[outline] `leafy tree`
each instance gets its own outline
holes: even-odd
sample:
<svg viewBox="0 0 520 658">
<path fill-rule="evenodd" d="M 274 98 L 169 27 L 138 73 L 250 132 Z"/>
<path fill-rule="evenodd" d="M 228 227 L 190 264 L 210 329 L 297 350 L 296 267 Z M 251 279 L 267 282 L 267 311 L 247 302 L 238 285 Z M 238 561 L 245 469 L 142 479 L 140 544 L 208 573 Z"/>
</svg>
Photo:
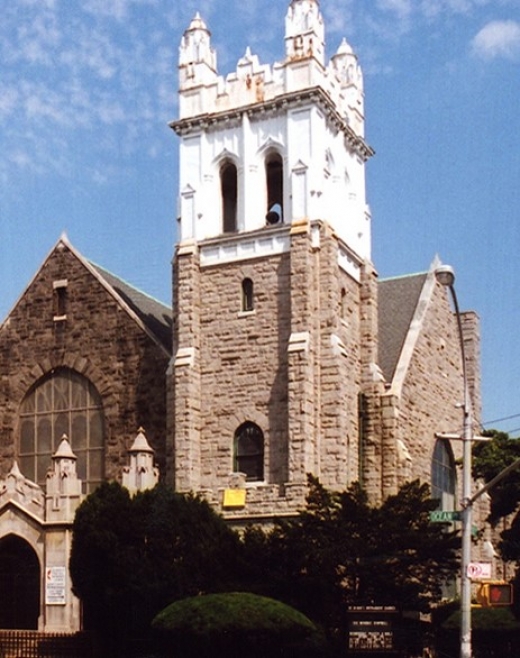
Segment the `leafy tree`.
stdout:
<svg viewBox="0 0 520 658">
<path fill-rule="evenodd" d="M 498 547 L 503 560 L 515 562 L 520 567 L 520 468 L 516 468 L 490 490 L 491 504 L 490 522 L 494 524 L 506 517 L 512 517 L 509 527 L 501 532 L 501 541 Z M 490 441 L 477 444 L 473 450 L 473 476 L 483 478 L 487 483 L 520 457 L 520 441 L 509 437 L 507 433 L 491 430 L 484 433 L 492 439 Z M 520 569 L 517 569 L 513 583 L 515 592 L 513 608 L 516 616 L 520 618 Z"/>
<path fill-rule="evenodd" d="M 490 481 L 508 466 L 520 457 L 520 441 L 510 438 L 508 434 L 495 430 L 484 431 L 484 435 L 490 437 L 490 441 L 476 443 L 473 448 L 473 477 L 483 479 L 486 483 Z M 489 491 L 491 499 L 490 523 L 496 524 L 500 519 L 513 513 L 518 507 L 520 500 L 520 468 L 510 473 Z"/>
<path fill-rule="evenodd" d="M 205 501 L 193 496 L 183 496 L 162 485 L 131 498 L 127 490 L 115 483 L 104 483 L 84 501 L 77 511 L 74 523 L 70 568 L 74 591 L 84 603 L 86 626 L 101 630 L 107 629 L 112 634 L 128 633 L 128 627 L 137 634 L 148 627 L 151 620 L 159 610 L 172 601 L 202 592 L 224 590 L 233 586 L 235 560 L 239 545 L 238 537 L 212 509 Z"/>
<path fill-rule="evenodd" d="M 459 565 L 457 553 L 461 542 L 456 533 L 447 531 L 438 524 L 430 523 L 429 514 L 438 504 L 430 498 L 428 486 L 415 481 L 402 487 L 397 495 L 389 497 L 381 506 L 371 505 L 362 489 L 357 484 L 342 492 L 330 492 L 314 477 L 309 477 L 309 492 L 306 509 L 294 520 L 278 523 L 274 529 L 263 536 L 256 530 L 251 530 L 244 535 L 245 550 L 249 551 L 250 587 L 291 604 L 328 629 L 345 628 L 345 614 L 349 605 L 393 605 L 402 610 L 426 610 L 442 597 L 442 586 L 456 574 Z"/>
</svg>

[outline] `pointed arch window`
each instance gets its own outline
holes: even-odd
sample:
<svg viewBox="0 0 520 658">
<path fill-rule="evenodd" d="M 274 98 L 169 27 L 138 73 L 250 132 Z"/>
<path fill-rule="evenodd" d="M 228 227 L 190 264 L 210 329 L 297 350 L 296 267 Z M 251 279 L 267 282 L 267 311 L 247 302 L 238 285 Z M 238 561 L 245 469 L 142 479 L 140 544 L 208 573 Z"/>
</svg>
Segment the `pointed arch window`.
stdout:
<svg viewBox="0 0 520 658">
<path fill-rule="evenodd" d="M 269 224 L 275 224 L 283 221 L 283 160 L 279 153 L 273 152 L 268 155 L 265 162 L 267 193 L 267 209 L 266 222 Z"/>
<path fill-rule="evenodd" d="M 262 430 L 253 422 L 247 421 L 238 427 L 235 433 L 234 440 L 234 460 L 233 468 L 234 472 L 240 472 L 246 474 L 246 481 L 262 481 L 264 478 L 264 438 Z"/>
<path fill-rule="evenodd" d="M 455 508 L 456 485 L 456 468 L 452 450 L 448 441 L 444 439 L 437 439 L 434 448 L 432 460 L 431 479 L 431 486 L 432 498 L 439 500 L 440 505 L 440 509 L 451 511 Z"/>
<path fill-rule="evenodd" d="M 238 188 L 238 177 L 237 168 L 233 162 L 225 161 L 221 167 L 220 172 L 221 193 L 222 203 L 222 228 L 224 233 L 236 232 L 237 228 L 237 210 Z"/>
<path fill-rule="evenodd" d="M 254 310 L 254 286 L 253 281 L 249 278 L 245 278 L 242 282 L 242 306 L 241 310 L 244 312 L 250 312 Z"/>
<path fill-rule="evenodd" d="M 89 380 L 75 371 L 63 367 L 38 381 L 27 394 L 22 403 L 19 412 L 19 432 L 18 455 L 21 472 L 28 478 L 41 486 L 45 485 L 46 473 L 52 462 L 52 457 L 59 445 L 64 433 L 68 436 L 71 446 L 78 459 L 77 466 L 78 476 L 86 483 L 87 491 L 91 491 L 102 482 L 104 471 L 104 428 L 102 403 L 100 395 Z"/>
</svg>

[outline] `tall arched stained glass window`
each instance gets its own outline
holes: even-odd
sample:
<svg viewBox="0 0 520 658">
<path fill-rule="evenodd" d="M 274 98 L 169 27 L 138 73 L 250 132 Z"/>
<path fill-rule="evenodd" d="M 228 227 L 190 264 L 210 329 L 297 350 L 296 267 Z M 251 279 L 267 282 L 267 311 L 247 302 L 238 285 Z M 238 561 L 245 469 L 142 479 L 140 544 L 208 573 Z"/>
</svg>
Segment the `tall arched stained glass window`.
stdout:
<svg viewBox="0 0 520 658">
<path fill-rule="evenodd" d="M 456 490 L 456 470 L 454 458 L 449 442 L 443 439 L 437 439 L 434 449 L 432 461 L 431 484 L 432 498 L 440 500 L 440 509 L 447 510 L 454 510 Z"/>
<path fill-rule="evenodd" d="M 87 378 L 72 370 L 64 368 L 58 370 L 38 381 L 27 394 L 21 405 L 19 414 L 20 428 L 18 458 L 21 471 L 27 477 L 41 486 L 45 485 L 46 473 L 52 463 L 51 459 L 65 433 L 68 437 L 73 451 L 78 458 L 77 467 L 78 475 L 86 485 L 87 491 L 92 491 L 103 479 L 103 462 L 104 430 L 101 398 L 93 385 Z"/>
</svg>

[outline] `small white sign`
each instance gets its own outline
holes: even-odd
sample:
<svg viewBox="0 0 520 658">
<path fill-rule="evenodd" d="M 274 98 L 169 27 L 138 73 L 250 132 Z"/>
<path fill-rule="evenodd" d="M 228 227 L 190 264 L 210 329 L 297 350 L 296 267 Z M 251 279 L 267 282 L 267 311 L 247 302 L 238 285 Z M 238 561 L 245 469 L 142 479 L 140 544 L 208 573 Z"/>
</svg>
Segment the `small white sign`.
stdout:
<svg viewBox="0 0 520 658">
<path fill-rule="evenodd" d="M 492 575 L 492 564 L 487 562 L 481 563 L 474 562 L 476 563 L 469 563 L 467 569 L 467 573 L 468 577 L 472 580 L 487 580 L 491 579 Z"/>
<path fill-rule="evenodd" d="M 66 567 L 60 566 L 55 566 L 53 567 L 47 567 L 46 570 L 45 587 L 46 585 L 45 593 L 46 605 L 66 605 Z"/>
</svg>

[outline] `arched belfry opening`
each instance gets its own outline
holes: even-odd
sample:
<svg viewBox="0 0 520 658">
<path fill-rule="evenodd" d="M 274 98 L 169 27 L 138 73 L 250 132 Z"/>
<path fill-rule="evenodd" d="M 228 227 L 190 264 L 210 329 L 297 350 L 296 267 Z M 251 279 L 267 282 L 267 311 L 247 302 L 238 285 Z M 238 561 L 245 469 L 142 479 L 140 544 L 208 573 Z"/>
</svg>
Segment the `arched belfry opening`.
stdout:
<svg viewBox="0 0 520 658">
<path fill-rule="evenodd" d="M 233 162 L 229 161 L 225 161 L 220 168 L 220 175 L 222 206 L 222 228 L 224 233 L 236 232 L 237 228 L 237 210 L 238 188 L 238 175 L 237 168 Z"/>
<path fill-rule="evenodd" d="M 14 535 L 8 535 L 0 540 L 0 629 L 37 630 L 40 605 L 40 568 L 38 558 L 32 547 L 23 539 Z"/>
<path fill-rule="evenodd" d="M 267 193 L 267 207 L 266 222 L 269 224 L 275 224 L 283 221 L 283 160 L 279 153 L 273 152 L 267 156 L 265 162 Z"/>
</svg>

